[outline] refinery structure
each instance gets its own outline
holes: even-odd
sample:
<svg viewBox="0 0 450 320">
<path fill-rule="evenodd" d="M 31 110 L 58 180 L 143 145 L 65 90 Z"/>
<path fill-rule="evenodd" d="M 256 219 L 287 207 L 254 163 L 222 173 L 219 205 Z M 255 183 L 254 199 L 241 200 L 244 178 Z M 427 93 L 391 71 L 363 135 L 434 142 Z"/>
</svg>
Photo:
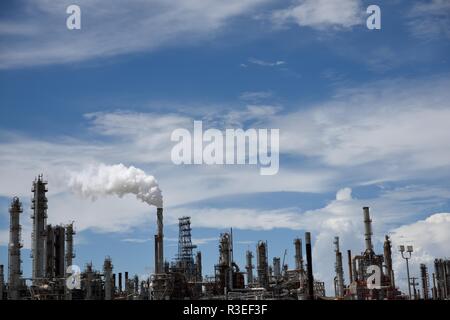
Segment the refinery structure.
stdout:
<svg viewBox="0 0 450 320">
<path fill-rule="evenodd" d="M 74 243 L 74 223 L 63 225 L 47 225 L 47 183 L 40 174 L 32 184 L 32 264 L 31 278 L 25 278 L 22 273 L 21 250 L 22 246 L 21 221 L 23 210 L 19 197 L 12 198 L 10 208 L 10 224 L 7 269 L 0 263 L 0 300 L 160 300 L 183 299 L 271 300 L 275 299 L 298 300 L 331 299 L 345 300 L 450 299 L 450 260 L 445 258 L 435 259 L 431 271 L 426 264 L 420 264 L 420 277 L 408 279 L 409 292 L 401 293 L 396 285 L 392 261 L 392 247 L 390 239 L 386 236 L 382 253 L 375 253 L 372 241 L 372 223 L 368 206 L 363 208 L 362 220 L 365 239 L 364 250 L 354 255 L 347 249 L 345 261 L 339 242 L 339 237 L 335 237 L 334 243 L 335 265 L 334 292 L 325 292 L 325 283 L 313 277 L 313 259 L 312 252 L 311 233 L 306 232 L 303 238 L 295 238 L 292 244 L 295 254 L 295 266 L 285 265 L 286 251 L 283 257 L 274 257 L 269 262 L 268 243 L 262 240 L 258 242 L 254 251 L 248 249 L 245 256 L 245 266 L 239 266 L 234 258 L 233 249 L 233 230 L 219 236 L 217 264 L 212 275 L 204 275 L 202 268 L 202 254 L 192 242 L 190 217 L 179 217 L 179 231 L 178 252 L 171 263 L 164 258 L 164 239 L 163 208 L 157 208 L 157 233 L 154 237 L 155 272 L 146 279 L 140 279 L 136 276 L 129 277 L 128 273 L 115 273 L 111 257 L 106 257 L 101 270 L 96 270 L 91 263 L 86 264 L 84 270 L 76 270 L 71 263 L 75 256 Z M 400 253 L 410 256 L 413 248 L 409 246 Z M 344 278 L 344 268 L 348 268 L 348 279 Z M 373 278 L 372 274 L 379 274 L 379 283 Z"/>
</svg>

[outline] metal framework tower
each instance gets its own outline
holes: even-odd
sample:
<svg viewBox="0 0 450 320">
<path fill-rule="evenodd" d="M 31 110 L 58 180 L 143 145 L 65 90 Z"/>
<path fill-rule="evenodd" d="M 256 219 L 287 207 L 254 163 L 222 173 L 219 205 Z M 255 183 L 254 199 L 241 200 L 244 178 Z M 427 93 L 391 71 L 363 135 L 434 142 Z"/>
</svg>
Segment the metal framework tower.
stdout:
<svg viewBox="0 0 450 320">
<path fill-rule="evenodd" d="M 191 231 L 190 221 L 190 217 L 187 216 L 179 218 L 179 238 L 178 245 L 177 266 L 182 269 L 186 275 L 190 280 L 195 274 L 195 266 L 194 262 L 193 251 L 197 246 L 192 244 Z"/>
<path fill-rule="evenodd" d="M 9 252 L 9 262 L 8 291 L 8 295 L 9 299 L 15 300 L 19 299 L 19 292 L 21 284 L 21 277 L 22 273 L 21 268 L 21 262 L 20 250 L 22 247 L 21 240 L 20 242 L 21 236 L 20 215 L 22 212 L 22 204 L 16 196 L 12 201 L 9 212 L 10 212 L 10 229 Z"/>
<path fill-rule="evenodd" d="M 32 188 L 33 196 L 31 209 L 34 211 L 32 217 L 33 221 L 32 244 L 32 255 L 33 261 L 32 276 L 34 285 L 41 277 L 42 279 L 45 275 L 45 244 L 46 232 L 47 206 L 47 200 L 46 196 L 47 188 L 47 182 L 43 180 L 43 176 L 39 175 L 33 183 Z"/>
</svg>

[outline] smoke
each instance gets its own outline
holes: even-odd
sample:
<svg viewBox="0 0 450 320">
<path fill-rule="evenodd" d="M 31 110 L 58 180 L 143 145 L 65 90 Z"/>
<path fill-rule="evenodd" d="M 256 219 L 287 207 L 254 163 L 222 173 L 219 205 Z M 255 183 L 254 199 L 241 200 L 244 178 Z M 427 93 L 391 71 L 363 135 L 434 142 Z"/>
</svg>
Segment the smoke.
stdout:
<svg viewBox="0 0 450 320">
<path fill-rule="evenodd" d="M 127 167 L 122 164 L 112 165 L 99 164 L 101 165 L 92 166 L 80 172 L 72 174 L 69 184 L 73 191 L 87 198 L 95 200 L 99 197 L 103 197 L 109 195 L 115 195 L 121 197 L 127 194 L 135 194 L 136 198 L 150 205 L 153 205 L 159 208 L 163 207 L 162 193 L 156 180 L 153 176 L 147 174 L 142 170 L 132 166 Z"/>
</svg>

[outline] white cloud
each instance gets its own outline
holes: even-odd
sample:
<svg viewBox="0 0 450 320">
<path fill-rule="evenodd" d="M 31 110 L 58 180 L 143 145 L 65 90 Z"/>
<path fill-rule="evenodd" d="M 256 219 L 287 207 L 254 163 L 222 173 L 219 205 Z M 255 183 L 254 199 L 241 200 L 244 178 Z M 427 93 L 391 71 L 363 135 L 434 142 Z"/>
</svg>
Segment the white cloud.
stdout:
<svg viewBox="0 0 450 320">
<path fill-rule="evenodd" d="M 273 96 L 273 93 L 270 91 L 245 91 L 247 92 L 243 92 L 240 96 L 240 100 L 241 99 L 245 101 L 251 101 L 251 102 L 263 100 L 269 98 Z"/>
<path fill-rule="evenodd" d="M 267 0 L 211 0 L 207 1 L 195 0 L 175 0 L 171 1 L 155 0 L 144 1 L 140 0 L 127 1 L 126 5 L 120 0 L 103 1 L 81 0 L 76 3 L 81 7 L 82 30 L 68 31 L 64 22 L 67 18 L 66 7 L 74 2 L 68 0 L 58 1 L 38 0 L 33 2 L 17 1 L 22 8 L 21 17 L 13 21 L 5 19 L 1 24 L 6 27 L 2 33 L 21 35 L 12 39 L 8 39 L 8 45 L 3 45 L 0 50 L 0 68 L 6 68 L 82 61 L 88 59 L 137 52 L 154 50 L 164 46 L 196 41 L 215 36 L 235 17 L 250 13 L 262 4 Z"/>
<path fill-rule="evenodd" d="M 281 66 L 286 64 L 286 62 L 282 60 L 270 61 L 265 61 L 260 59 L 250 58 L 248 60 L 249 63 L 264 67 L 274 67 Z M 247 66 L 246 64 L 245 66 Z"/>
<path fill-rule="evenodd" d="M 400 79 L 369 84 L 358 88 L 343 90 L 334 98 L 326 103 L 304 110 L 271 118 L 267 126 L 280 128 L 280 143 L 282 152 L 316 158 L 326 166 L 345 168 L 352 168 L 353 176 L 358 176 L 371 180 L 383 178 L 393 180 L 405 178 L 439 175 L 449 167 L 450 151 L 448 144 L 450 133 L 447 125 L 450 120 L 449 93 L 450 80 L 444 77 L 418 81 L 408 81 Z M 357 174 L 354 170 L 362 171 Z"/>
<path fill-rule="evenodd" d="M 418 37 L 427 40 L 432 39 L 436 39 L 441 37 L 446 38 L 450 38 L 450 21 L 449 17 L 450 7 L 450 2 L 446 0 L 431 0 L 431 1 L 416 3 L 409 12 L 408 15 L 409 19 L 408 24 L 413 34 Z"/>
<path fill-rule="evenodd" d="M 352 198 L 352 189 L 347 187 L 347 188 L 340 189 L 336 194 L 336 200 L 338 201 L 342 201 L 351 200 Z"/>
<path fill-rule="evenodd" d="M 435 258 L 450 258 L 450 250 L 448 245 L 450 242 L 450 213 L 436 213 L 423 220 L 408 224 L 392 230 L 391 234 L 393 242 L 393 251 L 397 252 L 398 245 L 413 245 L 414 250 L 410 263 L 411 277 L 420 278 L 419 267 L 422 262 L 427 265 L 430 275 L 434 270 L 433 262 Z M 406 291 L 407 286 L 405 261 L 398 253 L 394 256 L 393 263 L 393 267 L 396 272 L 397 285 L 399 285 Z"/>
<path fill-rule="evenodd" d="M 291 22 L 295 23 L 302 27 L 309 27 L 324 30 L 322 29 L 332 28 L 336 29 L 349 28 L 362 22 L 362 15 L 361 0 L 298 0 L 296 4 L 289 8 L 275 11 L 273 15 L 273 19 L 276 24 L 283 24 Z"/>
</svg>

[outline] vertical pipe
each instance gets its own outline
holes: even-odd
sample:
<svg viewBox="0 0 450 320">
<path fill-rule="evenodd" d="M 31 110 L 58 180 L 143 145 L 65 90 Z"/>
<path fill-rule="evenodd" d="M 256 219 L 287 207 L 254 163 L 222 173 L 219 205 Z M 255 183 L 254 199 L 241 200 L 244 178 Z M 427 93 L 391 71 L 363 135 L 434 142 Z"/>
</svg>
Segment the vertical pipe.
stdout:
<svg viewBox="0 0 450 320">
<path fill-rule="evenodd" d="M 314 298 L 314 280 L 313 276 L 312 259 L 311 235 L 311 233 L 310 232 L 306 232 L 305 235 L 306 251 L 307 263 L 307 267 L 308 287 L 308 299 L 313 300 Z"/>
</svg>

